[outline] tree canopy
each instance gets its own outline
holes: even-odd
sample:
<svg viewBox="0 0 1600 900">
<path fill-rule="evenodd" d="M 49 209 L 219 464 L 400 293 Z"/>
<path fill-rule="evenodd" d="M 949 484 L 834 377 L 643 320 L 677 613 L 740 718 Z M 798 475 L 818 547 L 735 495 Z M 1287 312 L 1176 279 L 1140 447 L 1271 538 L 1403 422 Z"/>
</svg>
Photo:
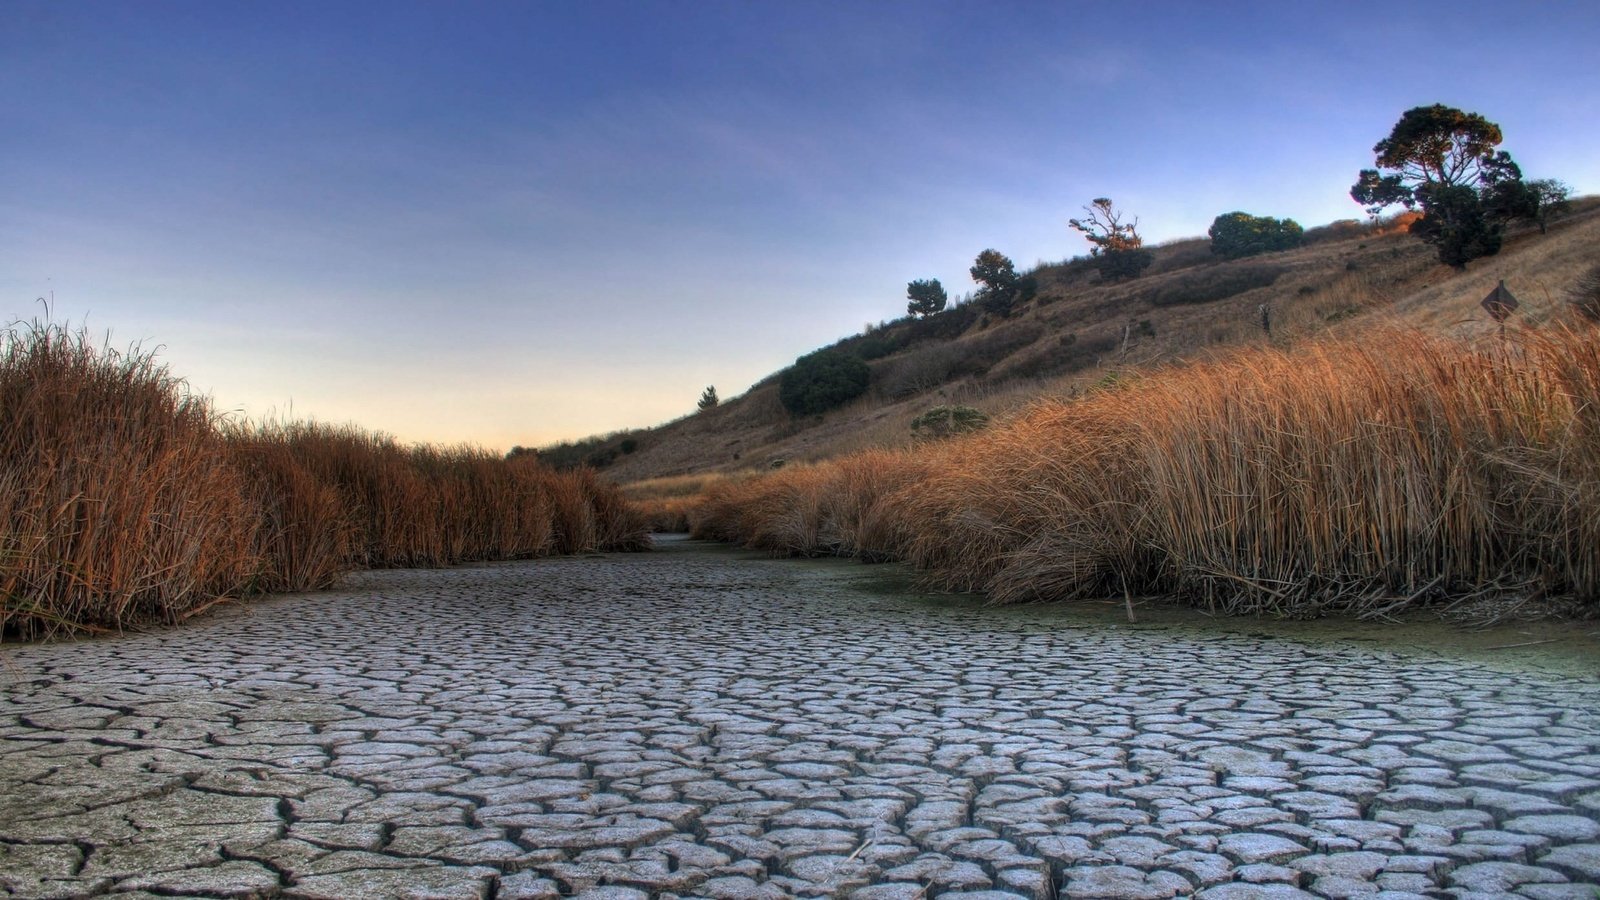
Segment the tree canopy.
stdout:
<svg viewBox="0 0 1600 900">
<path fill-rule="evenodd" d="M 930 316 L 944 310 L 948 302 L 948 295 L 938 279 L 927 279 L 908 282 L 907 294 L 909 302 L 907 308 L 908 314 L 924 317 Z"/>
<path fill-rule="evenodd" d="M 1278 219 L 1268 216 L 1253 216 L 1240 210 L 1217 216 L 1208 230 L 1213 254 L 1230 259 L 1235 259 L 1263 253 L 1291 249 L 1299 245 L 1303 234 L 1303 228 L 1292 219 Z"/>
<path fill-rule="evenodd" d="M 1441 261 L 1460 268 L 1469 260 L 1498 253 L 1507 220 L 1535 215 L 1537 208 L 1521 178 L 1521 171 L 1508 153 L 1495 149 L 1503 140 L 1499 126 L 1477 114 L 1437 104 L 1406 110 L 1389 135 L 1373 147 L 1377 168 L 1361 170 L 1350 195 L 1374 215 L 1395 204 L 1422 209 L 1424 216 L 1412 225 L 1412 233 L 1436 247 Z"/>
<path fill-rule="evenodd" d="M 969 270 L 972 278 L 986 289 L 992 291 L 1007 289 L 1013 287 L 1017 279 L 1013 261 L 1008 257 L 994 249 L 987 249 L 979 253 L 974 264 Z"/>
<path fill-rule="evenodd" d="M 1014 305 L 1019 302 L 1025 302 L 1033 296 L 1038 285 L 1032 276 L 1020 277 L 1016 273 L 1013 261 L 995 249 L 986 249 L 979 254 L 969 271 L 974 281 L 981 285 L 977 300 L 983 308 L 1002 316 L 1008 315 Z"/>
</svg>

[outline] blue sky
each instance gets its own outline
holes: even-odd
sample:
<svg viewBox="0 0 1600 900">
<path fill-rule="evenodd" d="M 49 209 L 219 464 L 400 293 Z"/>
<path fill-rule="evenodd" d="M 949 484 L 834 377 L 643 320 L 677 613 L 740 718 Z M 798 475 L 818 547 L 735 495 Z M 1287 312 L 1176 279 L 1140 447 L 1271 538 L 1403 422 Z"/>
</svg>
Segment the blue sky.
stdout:
<svg viewBox="0 0 1600 900">
<path fill-rule="evenodd" d="M 729 397 L 812 348 L 904 312 L 906 281 L 937 276 L 954 295 L 972 289 L 966 270 L 978 251 L 994 246 L 1025 267 L 1086 252 L 1065 221 L 1098 195 L 1139 216 L 1149 241 L 1202 234 L 1215 215 L 1238 209 L 1316 224 L 1361 214 L 1345 192 L 1404 109 L 1440 101 L 1496 120 L 1528 177 L 1559 177 L 1581 193 L 1600 193 L 1600 3 L 1231 3 L 925 2 L 124 3 L 0 1 L 0 316 L 34 317 L 37 297 L 54 294 L 54 316 L 147 347 L 225 410 L 355 422 L 411 441 L 470 442 L 501 449 L 664 421 L 689 412 L 707 383 Z"/>
</svg>

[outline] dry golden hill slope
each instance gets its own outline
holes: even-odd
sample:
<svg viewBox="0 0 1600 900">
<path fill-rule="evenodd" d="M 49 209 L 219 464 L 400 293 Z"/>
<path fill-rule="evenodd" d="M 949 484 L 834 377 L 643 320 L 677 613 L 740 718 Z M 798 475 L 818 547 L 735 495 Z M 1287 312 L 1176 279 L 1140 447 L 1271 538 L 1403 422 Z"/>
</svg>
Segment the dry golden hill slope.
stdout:
<svg viewBox="0 0 1600 900">
<path fill-rule="evenodd" d="M 1286 344 L 1324 333 L 1350 333 L 1376 322 L 1408 323 L 1447 333 L 1495 328 L 1478 303 L 1503 278 L 1522 302 L 1512 327 L 1541 323 L 1563 313 L 1567 289 L 1600 259 L 1600 198 L 1585 198 L 1543 235 L 1530 226 L 1510 236 L 1500 254 L 1456 270 L 1438 263 L 1431 248 L 1405 233 L 1403 222 L 1371 226 L 1347 222 L 1310 230 L 1302 248 L 1232 261 L 1215 260 L 1205 238 L 1179 241 L 1156 248 L 1156 262 L 1142 278 L 1104 285 L 1082 261 L 1040 267 L 1038 296 L 1003 318 L 961 306 L 925 323 L 899 319 L 837 343 L 869 360 L 872 381 L 865 396 L 825 415 L 795 418 L 780 406 L 777 373 L 717 407 L 657 427 L 620 433 L 566 448 L 603 463 L 606 475 L 623 484 L 671 476 L 768 468 L 783 462 L 821 459 L 868 447 L 905 445 L 912 441 L 911 420 L 932 407 L 959 403 L 1003 418 L 1044 395 L 1071 395 L 1102 381 L 1253 344 Z"/>
</svg>

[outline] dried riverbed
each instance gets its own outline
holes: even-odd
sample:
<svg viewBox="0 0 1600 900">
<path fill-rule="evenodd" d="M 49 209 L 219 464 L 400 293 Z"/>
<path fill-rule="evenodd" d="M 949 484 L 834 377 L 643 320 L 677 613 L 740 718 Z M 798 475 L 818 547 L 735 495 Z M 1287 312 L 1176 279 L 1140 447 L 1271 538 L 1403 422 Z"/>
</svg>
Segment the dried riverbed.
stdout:
<svg viewBox="0 0 1600 900">
<path fill-rule="evenodd" d="M 1426 626 L 1221 622 L 1145 606 L 1130 626 L 1119 607 L 982 609 L 966 598 L 921 598 L 888 570 L 845 563 L 765 560 L 723 548 L 673 541 L 661 553 L 362 574 L 344 590 L 233 607 L 185 628 L 76 643 L 0 647 L 0 889 L 26 897 L 99 895 L 557 897 L 1000 897 L 1337 897 L 1383 889 L 1395 896 L 1595 897 L 1600 875 L 1600 671 L 1593 635 L 1579 626 L 1528 626 L 1476 636 Z"/>
</svg>

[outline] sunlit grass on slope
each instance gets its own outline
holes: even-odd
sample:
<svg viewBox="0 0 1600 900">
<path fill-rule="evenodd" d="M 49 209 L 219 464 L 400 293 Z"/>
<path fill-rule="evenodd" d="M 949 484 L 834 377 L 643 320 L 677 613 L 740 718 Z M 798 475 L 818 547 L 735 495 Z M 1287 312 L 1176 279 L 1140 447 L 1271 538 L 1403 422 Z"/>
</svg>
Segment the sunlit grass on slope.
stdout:
<svg viewBox="0 0 1600 900">
<path fill-rule="evenodd" d="M 696 534 L 786 554 L 830 553 L 911 561 L 947 588 L 982 591 L 998 602 L 1131 593 L 1169 595 L 1213 611 L 1306 614 L 1332 609 L 1372 613 L 1477 593 L 1569 595 L 1591 605 L 1600 597 L 1600 331 L 1553 329 L 1476 342 L 1394 330 L 1289 349 L 1251 349 L 1225 360 L 1173 370 L 1071 401 L 1044 401 L 1010 423 L 962 441 L 908 450 L 871 452 L 713 485 L 691 517 Z"/>
<path fill-rule="evenodd" d="M 251 424 L 219 419 L 208 404 L 141 351 L 117 353 L 59 325 L 33 323 L 0 332 L 0 633 L 30 636 L 60 631 L 113 629 L 137 622 L 176 622 L 220 597 L 325 587 L 350 568 L 436 565 L 644 546 L 642 524 L 615 487 L 586 471 L 558 473 L 527 459 L 508 461 L 474 448 L 407 447 L 357 428 L 298 423 Z"/>
</svg>

